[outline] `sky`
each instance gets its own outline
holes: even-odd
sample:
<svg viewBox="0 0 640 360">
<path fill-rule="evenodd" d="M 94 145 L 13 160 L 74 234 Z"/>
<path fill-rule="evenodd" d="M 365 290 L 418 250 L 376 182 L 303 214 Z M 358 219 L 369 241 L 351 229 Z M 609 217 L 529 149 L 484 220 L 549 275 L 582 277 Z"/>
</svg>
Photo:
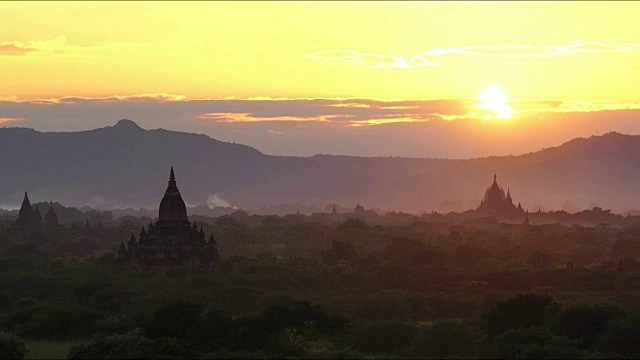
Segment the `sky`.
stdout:
<svg viewBox="0 0 640 360">
<path fill-rule="evenodd" d="M 0 126 L 28 127 L 43 131 L 78 131 L 113 125 L 124 117 L 147 129 L 162 128 L 179 131 L 203 133 L 220 140 L 248 144 L 267 154 L 310 156 L 319 153 L 352 155 L 463 158 L 496 155 L 515 155 L 557 145 L 576 137 L 587 137 L 613 131 L 640 135 L 640 24 L 640 2 L 505 2 L 501 1 L 445 2 L 328 2 L 56 2 L 0 2 Z"/>
</svg>

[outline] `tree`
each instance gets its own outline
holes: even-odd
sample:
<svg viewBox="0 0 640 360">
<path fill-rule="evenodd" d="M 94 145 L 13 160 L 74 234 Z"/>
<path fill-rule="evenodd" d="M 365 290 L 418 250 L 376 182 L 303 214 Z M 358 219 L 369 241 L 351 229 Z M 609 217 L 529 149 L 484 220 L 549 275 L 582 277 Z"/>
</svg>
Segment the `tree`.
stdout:
<svg viewBox="0 0 640 360">
<path fill-rule="evenodd" d="M 489 337 L 483 340 L 479 346 L 477 356 L 481 358 L 508 359 L 559 359 L 584 358 L 586 354 L 579 350 L 577 345 L 577 341 L 556 335 L 549 328 L 545 327 L 534 326 L 534 327 L 516 329 L 508 331 L 493 337 Z"/>
<path fill-rule="evenodd" d="M 187 339 L 200 330 L 203 320 L 204 306 L 184 300 L 176 300 L 167 303 L 161 306 L 156 310 L 143 327 L 143 335 L 153 338 L 172 337 L 179 339 Z"/>
<path fill-rule="evenodd" d="M 137 329 L 125 334 L 115 334 L 107 336 L 103 334 L 97 334 L 87 343 L 72 347 L 69 352 L 68 359 L 148 359 L 163 359 L 192 358 L 193 354 L 189 349 L 177 340 L 173 338 L 150 339 L 141 335 L 139 329 Z"/>
<path fill-rule="evenodd" d="M 344 328 L 344 320 L 327 316 L 323 308 L 318 305 L 313 305 L 305 301 L 299 301 L 288 304 L 273 305 L 264 310 L 256 317 L 252 318 L 247 317 L 237 320 L 236 328 L 239 333 L 234 336 L 235 340 L 234 346 L 236 350 L 247 350 L 252 351 L 261 350 L 268 354 L 274 354 L 281 358 L 302 354 L 302 350 L 309 342 L 330 334 L 340 333 Z"/>
<path fill-rule="evenodd" d="M 635 317 L 631 318 L 621 318 L 608 322 L 604 332 L 598 338 L 596 344 L 597 349 L 604 352 L 614 352 L 628 358 L 640 358 L 640 344 L 638 340 L 640 337 L 640 320 Z"/>
<path fill-rule="evenodd" d="M 23 359 L 28 352 L 23 341 L 13 335 L 4 333 L 0 333 L 0 359 Z"/>
<path fill-rule="evenodd" d="M 361 322 L 352 324 L 349 335 L 349 343 L 358 349 L 368 353 L 375 353 L 389 355 L 395 354 L 396 355 L 406 354 L 411 344 L 411 339 L 415 336 L 416 332 L 415 326 L 402 322 L 374 321 L 376 322 Z"/>
<path fill-rule="evenodd" d="M 537 271 L 547 270 L 552 263 L 552 257 L 547 249 L 538 249 L 540 250 L 533 251 L 530 255 L 526 263 L 531 266 L 531 268 Z"/>
<path fill-rule="evenodd" d="M 458 246 L 454 252 L 452 256 L 452 262 L 458 266 L 466 268 L 471 268 L 475 267 L 478 263 L 484 259 L 489 257 L 490 255 L 489 251 L 485 248 L 475 245 L 465 243 Z"/>
<path fill-rule="evenodd" d="M 352 242 L 336 240 L 332 242 L 332 247 L 327 250 L 322 252 L 323 263 L 330 265 L 334 265 L 342 261 L 349 261 L 353 266 L 357 260 L 358 256 L 357 250 Z"/>
<path fill-rule="evenodd" d="M 627 317 L 625 311 L 619 308 L 610 306 L 596 306 L 592 307 L 571 307 L 564 311 L 559 317 L 554 327 L 556 331 L 560 336 L 564 336 L 581 341 L 582 347 L 587 347 L 593 345 L 598 337 L 605 331 L 608 322 L 623 319 Z"/>
<path fill-rule="evenodd" d="M 205 352 L 218 351 L 223 348 L 229 347 L 231 341 L 230 338 L 234 328 L 234 323 L 228 313 L 218 309 L 207 309 L 204 314 L 202 324 L 197 332 L 193 334 L 187 339 L 184 340 L 192 349 Z"/>
<path fill-rule="evenodd" d="M 530 294 L 520 294 L 513 298 L 505 302 L 499 302 L 495 308 L 488 313 L 482 316 L 482 326 L 485 332 L 489 334 L 498 334 L 506 331 L 525 327 L 540 326 L 546 325 L 551 323 L 556 319 L 560 312 L 560 305 L 554 301 L 552 297 L 548 296 L 542 296 L 529 293 Z"/>
<path fill-rule="evenodd" d="M 381 285 L 386 288 L 406 288 L 409 282 L 411 275 L 410 270 L 405 266 L 390 264 L 385 264 L 377 271 L 376 276 Z"/>
<path fill-rule="evenodd" d="M 434 358 L 438 359 L 445 358 L 459 358 L 471 356 L 474 346 L 471 334 L 467 327 L 463 323 L 452 321 L 440 321 L 429 327 L 424 328 L 413 338 L 410 351 L 411 355 L 423 358 Z"/>
<path fill-rule="evenodd" d="M 34 314 L 26 324 L 22 324 L 16 327 L 16 332 L 21 336 L 38 339 L 58 339 L 63 340 L 87 338 L 95 331 L 95 323 L 102 315 L 96 311 L 87 307 L 78 304 L 70 303 L 60 303 L 56 304 L 41 305 L 34 308 Z"/>
</svg>

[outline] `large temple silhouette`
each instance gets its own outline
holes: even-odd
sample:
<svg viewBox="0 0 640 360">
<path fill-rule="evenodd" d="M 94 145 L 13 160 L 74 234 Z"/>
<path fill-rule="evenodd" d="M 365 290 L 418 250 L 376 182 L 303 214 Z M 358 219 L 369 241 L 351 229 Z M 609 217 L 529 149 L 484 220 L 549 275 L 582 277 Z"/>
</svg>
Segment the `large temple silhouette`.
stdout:
<svg viewBox="0 0 640 360">
<path fill-rule="evenodd" d="M 525 212 L 520 203 L 516 206 L 514 205 L 509 188 L 507 191 L 506 196 L 503 189 L 498 185 L 496 173 L 494 176 L 493 182 L 486 191 L 483 199 L 476 210 L 482 214 L 512 218 L 516 218 L 525 215 Z"/>
<path fill-rule="evenodd" d="M 218 253 L 217 244 L 212 233 L 207 241 L 202 226 L 198 229 L 195 223 L 191 224 L 187 217 L 186 206 L 177 187 L 173 167 L 171 167 L 169 183 L 159 207 L 159 220 L 154 224 L 150 224 L 148 230 L 143 226 L 138 239 L 132 234 L 126 246 L 122 241 L 118 253 L 118 261 L 122 270 L 139 270 L 162 275 L 173 274 L 181 274 L 193 272 L 206 273 L 216 272 L 220 258 Z"/>
</svg>

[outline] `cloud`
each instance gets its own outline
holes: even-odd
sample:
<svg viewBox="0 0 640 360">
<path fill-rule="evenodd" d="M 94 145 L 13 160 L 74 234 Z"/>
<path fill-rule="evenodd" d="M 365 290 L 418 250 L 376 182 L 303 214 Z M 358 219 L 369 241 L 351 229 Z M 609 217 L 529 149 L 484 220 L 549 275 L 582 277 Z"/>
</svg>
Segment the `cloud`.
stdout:
<svg viewBox="0 0 640 360">
<path fill-rule="evenodd" d="M 90 57 L 95 56 L 94 53 L 96 52 L 113 50 L 124 47 L 141 47 L 150 46 L 147 44 L 142 44 L 122 42 L 117 42 L 98 45 L 76 45 L 68 43 L 65 36 L 58 36 L 52 39 L 30 40 L 25 42 L 17 41 L 13 41 L 0 43 L 0 56 L 29 56 L 33 57 L 50 56 L 61 56 Z"/>
<path fill-rule="evenodd" d="M 640 103 L 626 103 L 611 101 L 588 101 L 545 99 L 508 102 L 515 110 L 514 119 L 502 122 L 484 121 L 482 110 L 472 107 L 478 103 L 475 99 L 393 100 L 355 98 L 302 98 L 253 100 L 243 99 L 187 99 L 169 94 L 158 95 L 137 94 L 95 98 L 71 97 L 42 100 L 27 100 L 8 97 L 0 100 L 0 116 L 4 127 L 25 127 L 43 131 L 79 131 L 111 126 L 118 120 L 124 118 L 132 119 L 144 129 L 161 128 L 178 131 L 205 134 L 219 140 L 252 146 L 267 154 L 311 156 L 320 153 L 372 156 L 393 156 L 466 158 L 479 156 L 515 154 L 555 145 L 573 138 L 611 131 L 640 134 L 639 114 Z"/>
<path fill-rule="evenodd" d="M 450 119 L 469 114 L 470 102 L 459 100 L 403 101 L 402 100 L 390 101 L 367 99 L 349 99 L 341 100 L 323 99 L 307 100 L 291 99 L 274 101 L 269 100 L 262 101 L 260 107 L 253 107 L 255 111 L 221 112 L 212 112 L 198 115 L 197 119 L 208 120 L 220 123 L 293 122 L 308 123 L 312 122 L 321 123 L 335 123 L 350 126 L 357 126 L 380 125 L 399 122 L 422 122 L 432 120 L 436 118 L 445 119 Z"/>
<path fill-rule="evenodd" d="M 25 119 L 23 118 L 4 118 L 0 117 L 0 125 L 4 125 L 10 123 L 19 121 L 23 121 Z"/>
<path fill-rule="evenodd" d="M 370 108 L 371 106 L 367 104 L 355 103 L 338 103 L 334 104 L 330 104 L 326 106 L 330 106 L 335 107 L 354 108 Z"/>
<path fill-rule="evenodd" d="M 437 66 L 442 64 L 430 61 L 419 55 L 408 58 L 404 56 L 399 56 L 383 55 L 372 53 L 364 53 L 353 50 L 324 50 L 307 54 L 305 56 L 311 59 L 315 62 L 322 65 L 344 65 L 367 68 L 391 69 L 407 69 L 415 67 L 428 66 Z"/>
<path fill-rule="evenodd" d="M 636 103 L 630 102 L 620 102 L 613 100 L 602 100 L 598 101 L 588 100 L 555 100 L 552 99 L 548 100 L 513 101 L 511 104 L 517 113 L 542 113 L 546 112 L 561 113 L 578 113 L 621 110 L 640 110 L 640 102 Z"/>
<path fill-rule="evenodd" d="M 548 57 L 574 55 L 601 54 L 620 53 L 633 53 L 640 50 L 640 44 L 633 42 L 615 41 L 617 40 L 593 41 L 575 40 L 568 44 L 558 45 L 544 45 L 540 46 L 522 45 L 511 45 L 483 46 L 485 45 L 454 48 L 438 48 L 422 52 L 421 55 L 433 57 L 452 54 L 491 57 Z"/>
<path fill-rule="evenodd" d="M 96 97 L 92 98 L 84 97 L 64 97 L 56 99 L 51 99 L 52 102 L 63 103 L 73 103 L 83 101 L 108 102 L 120 102 L 124 101 L 135 102 L 165 102 L 182 101 L 186 100 L 186 97 L 182 95 L 175 95 L 164 93 L 142 93 L 144 94 L 124 95 L 116 95 L 108 97 Z"/>
<path fill-rule="evenodd" d="M 288 133 L 291 129 L 273 128 L 274 124 L 330 124 L 351 127 L 376 126 L 407 122 L 452 121 L 466 119 L 479 119 L 491 114 L 478 107 L 478 101 L 474 99 L 404 100 L 365 99 L 361 98 L 339 99 L 284 98 L 259 100 L 253 99 L 186 99 L 183 95 L 161 94 L 138 94 L 91 98 L 85 97 L 67 97 L 46 99 L 22 100 L 10 96 L 0 100 L 0 124 L 11 127 L 14 122 L 20 122 L 21 126 L 36 126 L 43 130 L 55 130 L 61 127 L 82 130 L 94 128 L 106 120 L 110 126 L 114 119 L 129 118 L 152 125 L 170 128 L 180 121 L 195 121 L 205 128 L 211 124 L 273 124 L 269 127 L 261 129 L 263 135 L 268 130 Z M 533 113 L 569 113 L 640 109 L 640 103 L 623 103 L 610 100 L 604 101 L 542 99 L 525 101 L 508 101 L 516 116 Z"/>
<path fill-rule="evenodd" d="M 254 114 L 248 113 L 209 113 L 198 116 L 199 119 L 207 119 L 225 123 L 242 122 L 306 122 L 310 121 L 319 122 L 326 122 L 343 117 L 349 117 L 349 115 L 339 116 L 341 115 L 311 116 L 304 117 L 288 116 L 278 116 L 274 117 L 262 116 L 254 116 Z"/>
<path fill-rule="evenodd" d="M 105 199 L 103 196 L 96 195 L 91 197 L 84 205 L 94 209 L 98 209 L 99 210 L 104 209 L 104 210 L 125 208 L 125 205 L 117 201 Z"/>
<path fill-rule="evenodd" d="M 224 207 L 228 208 L 232 205 L 226 200 L 219 195 L 219 194 L 215 193 L 215 194 L 209 196 L 206 201 L 207 206 L 211 209 L 213 209 L 217 207 Z"/>
<path fill-rule="evenodd" d="M 359 127 L 366 126 L 381 125 L 397 123 L 404 123 L 425 122 L 431 120 L 427 117 L 420 118 L 420 117 L 415 118 L 413 117 L 392 117 L 385 119 L 370 119 L 362 121 L 352 122 L 348 125 L 351 127 Z"/>
<path fill-rule="evenodd" d="M 512 44 L 492 45 L 480 45 L 452 48 L 438 48 L 427 50 L 417 54 L 408 56 L 404 55 L 385 55 L 361 52 L 354 50 L 322 50 L 304 55 L 320 65 L 342 65 L 365 68 L 392 69 L 407 69 L 428 66 L 440 66 L 442 62 L 431 60 L 432 58 L 450 55 L 461 55 L 483 57 L 530 58 L 539 58 L 575 55 L 624 53 L 634 53 L 640 50 L 640 43 L 608 39 L 603 41 L 595 41 L 575 40 L 568 44 L 535 46 L 531 45 Z"/>
<path fill-rule="evenodd" d="M 129 102 L 167 102 L 182 101 L 186 100 L 186 97 L 182 95 L 176 95 L 164 93 L 141 93 L 143 94 L 121 95 L 116 95 L 105 97 L 94 97 L 70 96 L 55 98 L 42 98 L 21 100 L 14 96 L 0 97 L 0 102 L 19 103 L 57 104 L 71 104 L 91 102 L 96 103 Z"/>
<path fill-rule="evenodd" d="M 25 55 L 30 52 L 37 50 L 35 49 L 20 46 L 13 43 L 3 43 L 1 44 L 0 45 L 0 56 L 20 56 Z"/>
</svg>

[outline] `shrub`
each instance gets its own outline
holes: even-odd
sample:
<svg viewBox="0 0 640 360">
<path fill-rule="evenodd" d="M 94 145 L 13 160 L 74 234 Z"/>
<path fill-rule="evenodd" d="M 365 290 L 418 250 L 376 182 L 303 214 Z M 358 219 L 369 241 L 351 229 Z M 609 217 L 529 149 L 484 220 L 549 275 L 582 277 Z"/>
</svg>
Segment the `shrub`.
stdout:
<svg viewBox="0 0 640 360">
<path fill-rule="evenodd" d="M 411 340 L 417 332 L 415 326 L 401 322 L 394 322 L 379 321 L 375 322 L 361 322 L 353 325 L 349 335 L 349 341 L 355 348 L 367 353 L 390 354 L 403 354 L 407 352 L 411 344 Z"/>
<path fill-rule="evenodd" d="M 533 326 L 533 327 L 516 329 L 508 331 L 496 336 L 485 339 L 480 345 L 478 349 L 478 357 L 483 358 L 506 359 L 555 359 L 584 358 L 585 354 L 578 347 L 578 342 L 555 334 L 549 328 Z"/>
<path fill-rule="evenodd" d="M 30 320 L 26 324 L 17 326 L 16 330 L 19 336 L 37 339 L 54 339 L 63 340 L 87 338 L 94 332 L 94 327 L 95 323 L 101 316 L 99 313 L 91 309 L 74 304 L 68 303 L 60 303 L 43 306 L 39 306 L 34 309 L 34 313 Z"/>
<path fill-rule="evenodd" d="M 498 303 L 496 307 L 482 317 L 482 324 L 485 331 L 489 334 L 498 334 L 510 330 L 526 327 L 539 326 L 548 325 L 556 319 L 560 312 L 560 305 L 554 301 L 552 297 L 532 294 L 521 294 L 505 302 Z"/>
<path fill-rule="evenodd" d="M 192 357 L 193 353 L 184 345 L 174 338 L 162 338 L 154 340 L 140 335 L 140 331 L 138 329 L 125 334 L 116 334 L 108 336 L 101 334 L 94 336 L 94 338 L 86 344 L 72 347 L 68 356 L 69 359 L 138 359 L 142 358 L 165 359 L 188 358 Z"/>
<path fill-rule="evenodd" d="M 627 315 L 623 310 L 615 307 L 599 306 L 593 307 L 570 307 L 561 314 L 554 328 L 559 335 L 574 339 L 579 339 L 585 347 L 593 344 L 598 336 L 604 332 L 608 322 L 625 318 Z"/>
<path fill-rule="evenodd" d="M 27 350 L 25 346 L 25 343 L 15 336 L 10 334 L 0 333 L 0 359 L 24 359 L 25 355 L 27 354 Z"/>
<path fill-rule="evenodd" d="M 424 358 L 457 358 L 469 356 L 472 354 L 474 346 L 471 334 L 467 327 L 462 323 L 451 321 L 442 321 L 434 324 L 433 326 L 422 329 L 413 339 L 411 346 L 411 355 Z"/>
</svg>

